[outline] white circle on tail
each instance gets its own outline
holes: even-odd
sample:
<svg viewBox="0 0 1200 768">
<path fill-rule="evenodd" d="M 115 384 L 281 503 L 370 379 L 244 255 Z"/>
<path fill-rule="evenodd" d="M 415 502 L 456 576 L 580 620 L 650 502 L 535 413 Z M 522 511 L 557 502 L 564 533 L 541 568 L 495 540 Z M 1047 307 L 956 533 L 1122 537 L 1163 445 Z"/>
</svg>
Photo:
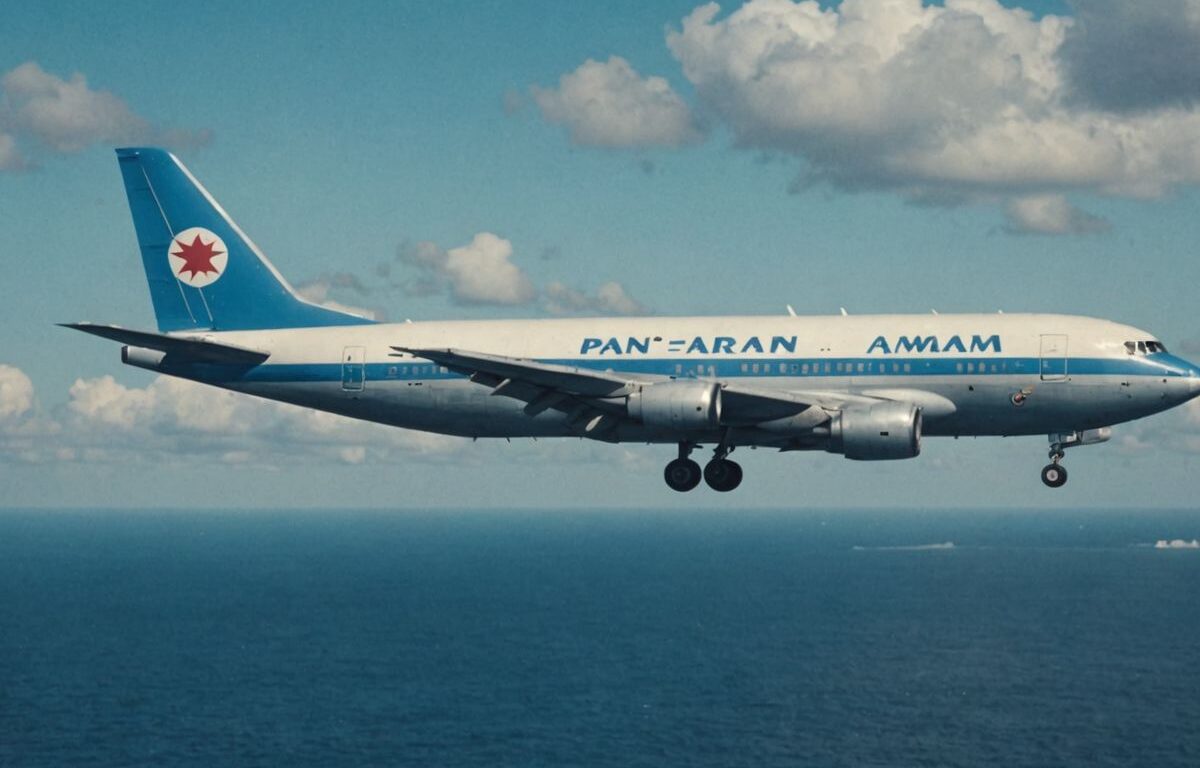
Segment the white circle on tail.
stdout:
<svg viewBox="0 0 1200 768">
<path fill-rule="evenodd" d="M 228 251 L 222 239 L 210 230 L 200 227 L 191 227 L 177 234 L 168 248 L 168 257 L 172 272 L 179 281 L 194 288 L 203 288 L 217 281 L 225 270 L 228 259 Z"/>
</svg>

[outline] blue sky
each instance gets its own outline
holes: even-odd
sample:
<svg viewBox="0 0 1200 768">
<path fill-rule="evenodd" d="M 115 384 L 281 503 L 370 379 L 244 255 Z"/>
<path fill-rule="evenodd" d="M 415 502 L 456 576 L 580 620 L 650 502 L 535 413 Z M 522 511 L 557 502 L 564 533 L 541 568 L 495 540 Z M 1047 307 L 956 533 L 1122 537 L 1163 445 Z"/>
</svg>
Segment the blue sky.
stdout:
<svg viewBox="0 0 1200 768">
<path fill-rule="evenodd" d="M 1052 311 L 1100 315 L 1149 329 L 1187 356 L 1200 357 L 1200 327 L 1191 300 L 1200 270 L 1194 251 L 1200 236 L 1200 109 L 1200 3 L 1004 3 L 962 0 L 928 8 L 915 0 L 807 5 L 779 1 L 705 11 L 699 3 L 364 3 L 339 11 L 326 4 L 209 3 L 199 9 L 156 3 L 44 3 L 9 11 L 0 30 L 0 232 L 5 279 L 0 284 L 0 485 L 10 506 L 538 505 L 967 506 L 1191 504 L 1200 449 L 1200 411 L 1191 408 L 1118 429 L 1113 444 L 1071 452 L 1072 483 L 1053 495 L 1040 486 L 1044 439 L 929 441 L 917 461 L 867 466 L 824 455 L 744 455 L 748 481 L 735 497 L 669 494 L 659 476 L 670 449 L 557 443 L 468 443 L 304 416 L 222 393 L 198 395 L 119 364 L 116 347 L 53 326 L 79 320 L 154 326 L 112 146 L 145 141 L 169 144 L 292 281 L 319 298 L 368 309 L 390 319 L 539 316 L 644 309 L 659 314 L 775 314 L 791 303 L 799 312 Z M 440 253 L 469 243 L 490 232 L 512 247 L 504 264 L 533 288 L 519 297 L 465 301 L 453 283 L 426 280 L 412 255 L 426 245 Z"/>
</svg>

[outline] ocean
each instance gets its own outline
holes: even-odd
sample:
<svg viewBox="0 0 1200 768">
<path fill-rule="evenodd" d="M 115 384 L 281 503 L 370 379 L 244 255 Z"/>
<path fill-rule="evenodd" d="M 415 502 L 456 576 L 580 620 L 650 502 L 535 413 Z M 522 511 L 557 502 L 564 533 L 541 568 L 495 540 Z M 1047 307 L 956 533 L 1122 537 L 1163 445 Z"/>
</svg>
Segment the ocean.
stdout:
<svg viewBox="0 0 1200 768">
<path fill-rule="evenodd" d="M 0 766 L 375 766 L 1200 766 L 1200 550 L 1185 547 L 1200 531 L 1200 512 L 1087 511 L 727 511 L 0 511 Z"/>
</svg>

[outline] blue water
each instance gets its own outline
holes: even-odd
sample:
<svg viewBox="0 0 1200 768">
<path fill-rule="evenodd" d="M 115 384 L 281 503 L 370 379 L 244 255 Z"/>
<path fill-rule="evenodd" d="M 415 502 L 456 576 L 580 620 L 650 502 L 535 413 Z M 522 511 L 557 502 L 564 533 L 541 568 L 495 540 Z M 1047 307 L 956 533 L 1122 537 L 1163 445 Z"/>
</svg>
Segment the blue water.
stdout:
<svg viewBox="0 0 1200 768">
<path fill-rule="evenodd" d="M 1200 766 L 1200 551 L 1162 551 L 1144 545 L 1159 539 L 1200 537 L 1200 513 L 1087 512 L 1003 513 L 829 512 L 98 512 L 0 512 L 0 765 L 845 766 Z M 952 549 L 886 549 L 946 542 Z"/>
</svg>

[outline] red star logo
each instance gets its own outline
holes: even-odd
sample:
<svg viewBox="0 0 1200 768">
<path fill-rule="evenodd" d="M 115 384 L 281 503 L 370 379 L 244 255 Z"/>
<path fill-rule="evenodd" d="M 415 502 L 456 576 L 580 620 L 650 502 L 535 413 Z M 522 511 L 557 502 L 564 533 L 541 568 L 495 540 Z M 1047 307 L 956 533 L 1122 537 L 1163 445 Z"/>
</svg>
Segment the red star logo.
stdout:
<svg viewBox="0 0 1200 768">
<path fill-rule="evenodd" d="M 198 233 L 190 244 L 176 241 L 181 250 L 172 252 L 172 255 L 183 259 L 184 263 L 180 268 L 177 274 L 182 277 L 185 273 L 190 273 L 193 280 L 199 274 L 219 273 L 219 271 L 212 263 L 213 258 L 226 252 L 215 250 L 214 245 L 215 241 L 208 243 L 203 243 Z"/>
</svg>

